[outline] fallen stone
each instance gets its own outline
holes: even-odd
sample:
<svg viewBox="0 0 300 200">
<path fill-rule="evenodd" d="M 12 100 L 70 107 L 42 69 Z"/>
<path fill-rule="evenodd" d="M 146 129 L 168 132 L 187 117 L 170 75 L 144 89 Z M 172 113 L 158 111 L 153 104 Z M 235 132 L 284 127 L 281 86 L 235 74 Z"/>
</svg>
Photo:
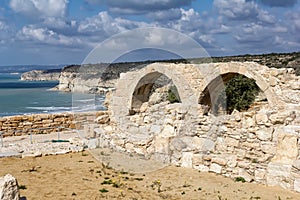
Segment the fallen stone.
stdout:
<svg viewBox="0 0 300 200">
<path fill-rule="evenodd" d="M 209 171 L 212 172 L 219 174 L 221 173 L 222 168 L 223 167 L 215 163 L 212 163 L 210 167 Z"/>
<path fill-rule="evenodd" d="M 12 176 L 13 175 L 8 174 L 3 177 L 0 178 L 0 200 L 19 200 L 20 198 L 19 188 L 17 180 Z"/>
</svg>

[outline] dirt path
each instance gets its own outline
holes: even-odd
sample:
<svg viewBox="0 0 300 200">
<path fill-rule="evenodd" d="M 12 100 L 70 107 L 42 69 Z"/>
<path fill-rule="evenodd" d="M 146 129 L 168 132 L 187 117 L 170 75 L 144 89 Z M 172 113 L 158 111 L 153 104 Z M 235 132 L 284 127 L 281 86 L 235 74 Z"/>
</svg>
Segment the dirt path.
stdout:
<svg viewBox="0 0 300 200">
<path fill-rule="evenodd" d="M 234 182 L 233 180 L 212 174 L 208 173 L 201 173 L 195 170 L 176 167 L 171 166 L 159 169 L 155 171 L 142 173 L 132 173 L 124 170 L 118 171 L 111 169 L 111 167 L 101 163 L 94 158 L 89 152 L 41 157 L 34 158 L 30 157 L 24 158 L 0 158 L 0 177 L 8 173 L 16 177 L 20 185 L 28 189 L 21 190 L 21 196 L 25 197 L 29 200 L 36 199 L 82 199 L 86 200 L 93 199 L 176 199 L 207 199 L 211 200 L 254 199 L 280 200 L 294 199 L 292 200 L 300 199 L 300 194 L 288 191 L 275 187 L 268 187 L 251 183 Z M 111 154 L 113 161 L 117 163 L 118 158 Z M 124 162 L 125 156 L 122 162 Z"/>
</svg>

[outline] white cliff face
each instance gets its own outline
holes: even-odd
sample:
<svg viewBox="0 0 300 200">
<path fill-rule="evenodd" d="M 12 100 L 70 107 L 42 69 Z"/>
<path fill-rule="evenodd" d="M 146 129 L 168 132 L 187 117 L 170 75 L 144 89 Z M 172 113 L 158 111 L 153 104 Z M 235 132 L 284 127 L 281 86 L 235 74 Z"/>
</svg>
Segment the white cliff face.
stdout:
<svg viewBox="0 0 300 200">
<path fill-rule="evenodd" d="M 60 77 L 59 80 L 58 90 L 68 92 L 72 92 L 93 93 L 98 93 L 105 92 L 110 88 L 114 88 L 115 84 L 117 80 L 115 79 L 110 80 L 106 81 L 101 80 L 101 77 L 97 77 L 97 75 L 94 76 L 96 77 L 89 78 L 81 77 L 83 76 L 78 73 L 74 72 L 62 72 Z"/>
<path fill-rule="evenodd" d="M 21 75 L 21 80 L 32 81 L 58 81 L 60 76 L 60 71 L 53 71 L 53 72 L 45 70 L 31 70 L 33 71 L 26 72 Z"/>
</svg>

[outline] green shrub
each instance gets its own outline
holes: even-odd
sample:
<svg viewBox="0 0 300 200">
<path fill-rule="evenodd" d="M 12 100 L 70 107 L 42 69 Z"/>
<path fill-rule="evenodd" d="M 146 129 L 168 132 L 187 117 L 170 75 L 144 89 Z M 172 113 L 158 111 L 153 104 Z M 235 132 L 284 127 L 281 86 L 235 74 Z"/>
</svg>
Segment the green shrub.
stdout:
<svg viewBox="0 0 300 200">
<path fill-rule="evenodd" d="M 235 180 L 235 182 L 243 182 L 243 183 L 247 181 L 242 177 L 236 177 Z"/>
<path fill-rule="evenodd" d="M 99 190 L 101 193 L 105 193 L 109 192 L 107 189 L 103 188 Z"/>
<path fill-rule="evenodd" d="M 247 110 L 254 101 L 260 90 L 253 79 L 250 79 L 242 75 L 238 75 L 229 80 L 225 85 L 225 90 L 222 91 L 219 96 L 218 100 L 218 104 L 223 106 L 222 103 L 226 102 L 226 109 L 227 113 L 231 113 L 234 110 L 243 111 Z"/>
<path fill-rule="evenodd" d="M 175 86 L 171 86 L 169 90 L 168 89 L 168 93 L 167 100 L 171 103 L 179 103 L 180 101 L 177 89 Z"/>
</svg>

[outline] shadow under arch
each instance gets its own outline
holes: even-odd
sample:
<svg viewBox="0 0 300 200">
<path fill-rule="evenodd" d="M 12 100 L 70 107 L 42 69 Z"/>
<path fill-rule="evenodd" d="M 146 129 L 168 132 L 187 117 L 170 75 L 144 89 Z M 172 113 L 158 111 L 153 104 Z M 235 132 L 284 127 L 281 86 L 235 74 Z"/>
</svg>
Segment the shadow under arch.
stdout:
<svg viewBox="0 0 300 200">
<path fill-rule="evenodd" d="M 164 74 L 160 72 L 156 71 L 144 75 L 140 80 L 136 86 L 134 91 L 132 95 L 131 105 L 130 112 L 131 114 L 138 112 L 140 108 L 143 103 L 148 101 L 154 86 L 159 79 L 162 79 L 160 85 L 160 86 L 164 86 L 171 82 L 173 86 L 174 85 L 176 89 L 175 94 L 180 103 L 181 103 L 180 95 L 179 94 L 176 86 L 173 82 L 172 78 L 171 78 Z"/>
<path fill-rule="evenodd" d="M 225 63 L 219 63 L 217 67 L 218 69 L 212 74 L 201 74 L 205 77 L 203 83 L 204 83 L 200 89 L 200 93 L 198 101 L 199 104 L 208 106 L 207 111 L 210 110 L 214 112 L 219 109 L 218 107 L 218 100 L 220 92 L 225 88 L 225 84 L 230 80 L 237 75 L 241 75 L 247 78 L 254 80 L 257 86 L 264 95 L 267 100 L 269 106 L 275 108 L 278 106 L 277 102 L 278 102 L 274 92 L 269 86 L 269 85 L 259 73 L 257 69 L 252 69 L 245 64 L 237 63 L 232 62 L 227 64 Z M 254 66 L 257 67 L 263 67 L 265 66 L 259 65 Z M 226 105 L 226 99 L 224 99 L 225 103 Z"/>
</svg>

